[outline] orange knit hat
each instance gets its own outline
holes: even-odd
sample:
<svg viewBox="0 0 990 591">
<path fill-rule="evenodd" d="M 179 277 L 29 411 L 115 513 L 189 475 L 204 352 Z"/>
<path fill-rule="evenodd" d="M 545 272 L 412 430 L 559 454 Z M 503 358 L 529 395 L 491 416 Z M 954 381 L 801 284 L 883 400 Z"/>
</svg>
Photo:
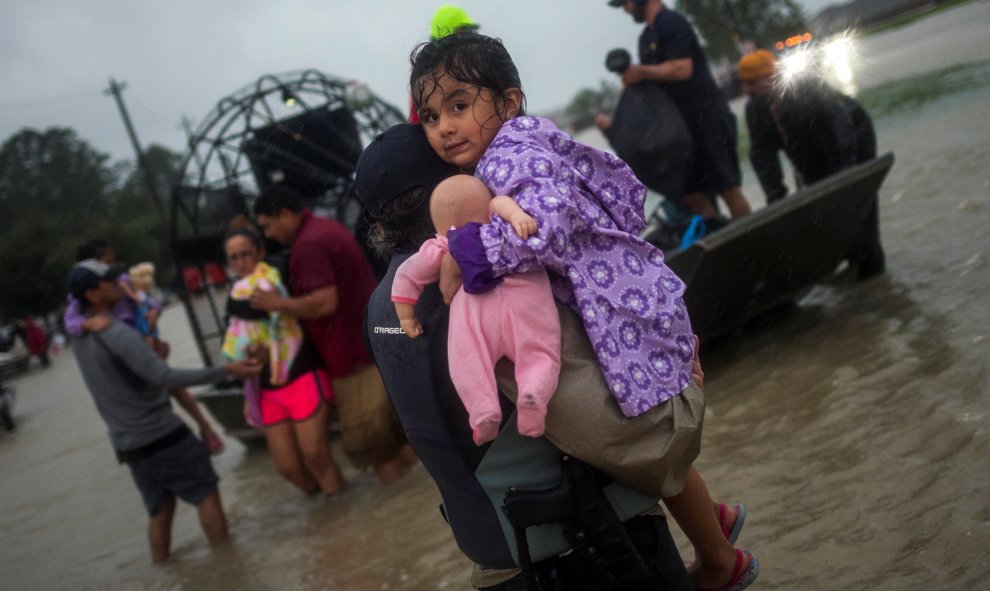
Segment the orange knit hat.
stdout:
<svg viewBox="0 0 990 591">
<path fill-rule="evenodd" d="M 759 49 L 742 57 L 738 66 L 739 80 L 748 82 L 771 75 L 775 72 L 775 68 L 777 59 L 772 52 L 764 49 Z"/>
</svg>

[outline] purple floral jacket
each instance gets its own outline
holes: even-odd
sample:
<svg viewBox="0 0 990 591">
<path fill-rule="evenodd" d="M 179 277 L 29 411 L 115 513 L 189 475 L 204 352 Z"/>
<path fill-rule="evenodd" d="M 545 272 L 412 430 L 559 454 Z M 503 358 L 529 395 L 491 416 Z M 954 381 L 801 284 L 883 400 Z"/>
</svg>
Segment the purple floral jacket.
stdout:
<svg viewBox="0 0 990 591">
<path fill-rule="evenodd" d="M 579 143 L 546 119 L 524 116 L 505 122 L 474 172 L 497 195 L 511 195 L 538 223 L 538 233 L 523 241 L 508 223 L 494 216 L 492 222 L 477 228 L 485 258 L 474 257 L 475 268 L 482 267 L 481 274 L 496 278 L 508 273 L 519 273 L 542 267 L 549 271 L 555 297 L 579 312 L 614 396 L 625 416 L 637 416 L 682 392 L 690 383 L 694 346 L 693 334 L 682 296 L 686 285 L 665 265 L 662 251 L 637 237 L 645 226 L 644 205 L 646 190 L 622 159 Z M 472 236 L 451 237 L 450 250 L 457 260 L 470 259 Z M 471 272 L 465 272 L 465 287 L 472 282 Z"/>
</svg>

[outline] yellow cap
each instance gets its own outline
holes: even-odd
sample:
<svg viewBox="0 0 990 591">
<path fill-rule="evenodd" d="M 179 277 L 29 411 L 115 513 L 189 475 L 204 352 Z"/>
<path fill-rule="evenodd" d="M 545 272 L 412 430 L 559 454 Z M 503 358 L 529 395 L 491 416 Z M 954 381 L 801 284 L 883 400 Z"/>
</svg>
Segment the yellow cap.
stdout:
<svg viewBox="0 0 990 591">
<path fill-rule="evenodd" d="M 738 73 L 740 81 L 750 82 L 774 74 L 776 62 L 776 56 L 771 52 L 764 49 L 759 49 L 742 57 L 738 66 Z"/>
<path fill-rule="evenodd" d="M 476 29 L 480 26 L 477 22 L 470 18 L 464 9 L 454 5 L 442 5 L 435 12 L 431 22 L 431 39 L 436 40 L 464 29 Z"/>
</svg>

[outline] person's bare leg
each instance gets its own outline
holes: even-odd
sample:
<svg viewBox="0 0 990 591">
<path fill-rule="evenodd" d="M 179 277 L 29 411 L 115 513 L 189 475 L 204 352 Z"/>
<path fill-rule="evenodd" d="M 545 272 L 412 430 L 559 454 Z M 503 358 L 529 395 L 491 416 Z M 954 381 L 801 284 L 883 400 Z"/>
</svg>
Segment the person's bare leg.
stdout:
<svg viewBox="0 0 990 591">
<path fill-rule="evenodd" d="M 148 527 L 148 536 L 151 554 L 152 562 L 159 563 L 167 560 L 170 554 L 170 548 L 171 530 L 176 504 L 175 496 L 168 496 L 160 510 L 150 519 Z"/>
<path fill-rule="evenodd" d="M 718 213 L 712 202 L 705 193 L 701 192 L 683 194 L 682 201 L 683 207 L 693 214 L 701 215 L 703 219 L 709 219 L 715 217 Z"/>
<path fill-rule="evenodd" d="M 386 485 L 396 482 L 403 476 L 406 464 L 400 455 L 392 459 L 380 464 L 375 467 L 376 474 L 381 484 Z"/>
<path fill-rule="evenodd" d="M 733 186 L 721 192 L 721 196 L 728 208 L 732 219 L 737 219 L 753 213 L 751 207 L 746 197 L 739 186 Z"/>
<path fill-rule="evenodd" d="M 265 428 L 264 432 L 267 444 L 276 470 L 279 474 L 306 494 L 313 494 L 319 490 L 319 484 L 306 467 L 296 439 L 296 430 L 292 423 L 286 421 Z"/>
<path fill-rule="evenodd" d="M 347 483 L 338 465 L 332 455 L 329 438 L 329 405 L 321 401 L 319 408 L 315 414 L 306 420 L 293 425 L 301 454 L 306 467 L 311 475 L 318 483 L 320 489 L 324 494 L 331 495 L 341 491 L 346 487 Z"/>
<path fill-rule="evenodd" d="M 197 510 L 201 526 L 211 546 L 216 546 L 226 542 L 229 538 L 228 525 L 221 501 L 218 487 L 216 487 L 206 498 L 197 505 Z"/>
<path fill-rule="evenodd" d="M 684 489 L 678 495 L 662 499 L 670 513 L 691 543 L 696 553 L 698 567 L 692 574 L 695 585 L 702 588 L 718 588 L 727 584 L 731 579 L 736 557 L 735 551 L 723 534 L 716 515 L 713 511 L 713 502 L 706 485 L 697 470 L 692 467 L 685 476 Z"/>
</svg>

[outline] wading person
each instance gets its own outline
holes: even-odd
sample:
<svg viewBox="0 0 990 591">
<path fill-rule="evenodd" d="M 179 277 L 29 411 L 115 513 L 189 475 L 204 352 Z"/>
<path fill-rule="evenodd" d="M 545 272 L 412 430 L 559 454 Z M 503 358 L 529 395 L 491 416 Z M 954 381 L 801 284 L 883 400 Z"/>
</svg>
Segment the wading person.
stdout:
<svg viewBox="0 0 990 591">
<path fill-rule="evenodd" d="M 148 536 L 152 560 L 159 563 L 169 557 L 171 528 L 178 498 L 196 507 L 203 530 L 211 546 L 221 543 L 228 538 L 227 523 L 208 449 L 171 410 L 170 395 L 188 413 L 203 431 L 209 430 L 206 419 L 185 387 L 193 385 L 220 382 L 230 378 L 241 379 L 257 375 L 261 365 L 250 361 L 232 363 L 225 367 L 194 369 L 173 369 L 166 365 L 148 346 L 136 330 L 113 317 L 112 308 L 125 294 L 116 282 L 124 267 L 113 267 L 92 258 L 76 263 L 68 276 L 68 292 L 81 303 L 87 318 L 104 317 L 109 325 L 99 333 L 89 332 L 75 340 L 72 348 L 83 378 L 108 429 L 110 439 L 120 461 L 127 464 L 150 517 Z"/>
<path fill-rule="evenodd" d="M 255 348 L 267 351 L 265 367 L 259 379 L 245 381 L 244 388 L 258 388 L 254 393 L 245 392 L 245 398 L 250 401 L 249 421 L 263 429 L 267 445 L 278 473 L 308 495 L 320 491 L 329 496 L 345 488 L 346 482 L 330 451 L 329 418 L 332 391 L 328 377 L 317 352 L 305 337 L 297 320 L 288 314 L 268 313 L 250 308 L 250 296 L 257 289 L 285 291 L 278 267 L 265 262 L 264 243 L 259 233 L 248 225 L 233 227 L 227 234 L 224 245 L 228 265 L 240 278 L 233 286 L 227 306 L 229 322 L 224 341 L 224 356 L 233 359 L 249 357 Z"/>
<path fill-rule="evenodd" d="M 752 213 L 750 206 L 740 187 L 740 172 L 736 148 L 737 140 L 736 121 L 712 76 L 705 53 L 693 28 L 683 15 L 666 7 L 661 0 L 610 0 L 609 5 L 623 8 L 635 21 L 646 25 L 639 39 L 639 64 L 632 64 L 622 73 L 622 83 L 627 86 L 645 83 L 659 83 L 676 105 L 689 129 L 694 142 L 694 152 L 690 158 L 684 196 L 667 196 L 692 213 L 700 215 L 711 225 L 718 212 L 709 196 L 716 193 L 723 199 L 733 220 Z M 598 127 L 606 127 L 610 124 L 607 118 L 599 118 Z"/>
<path fill-rule="evenodd" d="M 269 291 L 255 291 L 250 300 L 254 309 L 289 314 L 300 320 L 306 335 L 316 347 L 330 379 L 339 415 L 343 450 L 354 467 L 361 470 L 372 466 L 383 485 L 401 478 L 405 468 L 416 461 L 389 400 L 379 373 L 364 344 L 362 324 L 367 302 L 377 283 L 372 268 L 356 240 L 344 225 L 336 221 L 316 216 L 303 207 L 301 196 L 284 187 L 276 185 L 262 192 L 253 208 L 258 224 L 267 238 L 290 247 L 288 297 Z"/>
<path fill-rule="evenodd" d="M 784 152 L 805 184 L 814 183 L 851 166 L 876 158 L 876 138 L 871 119 L 863 107 L 855 100 L 814 77 L 806 76 L 784 82 L 777 74 L 777 59 L 771 51 L 758 50 L 743 57 L 739 63 L 739 76 L 743 90 L 750 97 L 746 105 L 746 120 L 750 135 L 750 160 L 770 204 L 787 196 L 778 153 Z M 875 197 L 872 206 L 857 235 L 857 239 L 849 258 L 861 280 L 883 272 L 885 266 L 885 256 L 880 240 L 878 202 Z"/>
</svg>

